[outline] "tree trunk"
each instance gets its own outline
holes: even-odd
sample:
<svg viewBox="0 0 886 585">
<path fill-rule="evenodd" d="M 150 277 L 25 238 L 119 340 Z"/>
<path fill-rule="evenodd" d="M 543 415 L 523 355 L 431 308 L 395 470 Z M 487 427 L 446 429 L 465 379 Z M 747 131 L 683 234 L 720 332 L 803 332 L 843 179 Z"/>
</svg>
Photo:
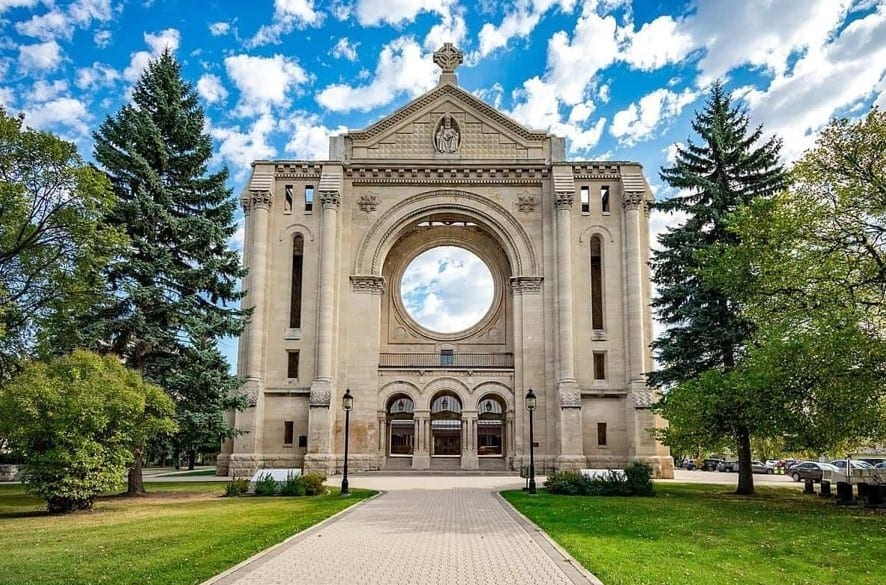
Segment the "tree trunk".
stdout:
<svg viewBox="0 0 886 585">
<path fill-rule="evenodd" d="M 139 450 L 135 455 L 133 464 L 128 473 L 128 485 L 126 495 L 129 496 L 137 496 L 144 495 L 146 492 L 143 481 L 142 470 L 143 465 L 141 452 Z"/>
<path fill-rule="evenodd" d="M 188 452 L 188 470 L 190 471 L 194 470 L 196 461 L 196 451 L 192 451 L 194 450 Z"/>
<path fill-rule="evenodd" d="M 736 494 L 741 495 L 755 495 L 753 477 L 753 471 L 751 465 L 751 453 L 750 436 L 748 431 L 743 429 L 739 432 L 738 445 L 739 474 Z"/>
</svg>

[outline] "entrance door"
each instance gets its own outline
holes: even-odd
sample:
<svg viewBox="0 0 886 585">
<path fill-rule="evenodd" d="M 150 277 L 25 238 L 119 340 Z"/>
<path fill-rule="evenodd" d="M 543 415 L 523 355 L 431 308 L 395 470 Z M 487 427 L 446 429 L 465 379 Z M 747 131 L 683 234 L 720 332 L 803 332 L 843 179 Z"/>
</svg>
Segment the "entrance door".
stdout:
<svg viewBox="0 0 886 585">
<path fill-rule="evenodd" d="M 393 457 L 412 457 L 415 442 L 414 403 L 410 397 L 403 395 L 398 395 L 391 398 L 388 403 L 387 414 L 389 441 L 389 455 Z"/>
<path fill-rule="evenodd" d="M 482 457 L 501 457 L 505 454 L 503 448 L 504 440 L 504 422 L 503 405 L 498 397 L 486 396 L 478 404 L 477 447 L 478 455 Z"/>
<path fill-rule="evenodd" d="M 455 395 L 447 393 L 442 393 L 433 400 L 431 406 L 432 456 L 443 457 L 460 457 L 462 449 L 461 440 L 462 427 L 461 414 L 461 403 Z"/>
</svg>

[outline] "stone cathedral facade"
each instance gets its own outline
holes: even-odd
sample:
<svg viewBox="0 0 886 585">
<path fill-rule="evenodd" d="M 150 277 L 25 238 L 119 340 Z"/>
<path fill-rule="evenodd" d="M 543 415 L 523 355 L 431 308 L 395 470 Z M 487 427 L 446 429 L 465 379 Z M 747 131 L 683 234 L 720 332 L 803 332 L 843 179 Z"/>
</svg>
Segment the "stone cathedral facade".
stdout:
<svg viewBox="0 0 886 585">
<path fill-rule="evenodd" d="M 648 430 L 663 424 L 649 409 L 652 399 L 644 377 L 653 365 L 649 349 L 651 337 L 648 206 L 653 199 L 639 163 L 566 160 L 564 139 L 520 125 L 458 86 L 455 73 L 463 55 L 449 43 L 434 55 L 441 72 L 438 86 L 368 128 L 331 137 L 329 161 L 256 161 L 241 200 L 246 215 L 245 262 L 248 268 L 246 306 L 254 306 L 253 317 L 239 344 L 239 372 L 252 407 L 229 416 L 243 434 L 225 444 L 217 466 L 220 475 L 244 476 L 259 468 L 294 467 L 339 474 L 343 465 L 345 416 L 340 399 L 347 388 L 355 398 L 349 426 L 349 468 L 355 470 L 515 470 L 529 461 L 529 417 L 524 398 L 531 387 L 538 398 L 534 419 L 536 470 L 615 467 L 637 458 L 651 463 L 659 476 L 672 477 L 673 467 L 667 449 L 654 440 Z M 418 254 L 442 245 L 462 248 L 478 256 L 492 273 L 492 305 L 477 323 L 461 331 L 439 333 L 417 322 L 406 309 L 400 287 L 405 269 Z"/>
</svg>

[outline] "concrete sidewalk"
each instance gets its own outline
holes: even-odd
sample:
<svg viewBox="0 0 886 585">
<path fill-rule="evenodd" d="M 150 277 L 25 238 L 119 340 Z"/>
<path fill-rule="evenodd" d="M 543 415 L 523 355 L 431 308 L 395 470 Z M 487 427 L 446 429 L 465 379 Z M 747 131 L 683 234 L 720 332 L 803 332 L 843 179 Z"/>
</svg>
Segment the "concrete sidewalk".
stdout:
<svg viewBox="0 0 886 585">
<path fill-rule="evenodd" d="M 541 585 L 584 585 L 600 583 L 543 533 L 517 513 L 496 492 L 500 488 L 522 487 L 522 480 L 514 477 L 428 477 L 354 476 L 351 486 L 388 490 L 373 499 L 365 501 L 208 581 L 204 585 L 289 585 L 293 583 L 365 585 L 425 585 L 463 583 L 490 585 L 536 584 Z"/>
</svg>

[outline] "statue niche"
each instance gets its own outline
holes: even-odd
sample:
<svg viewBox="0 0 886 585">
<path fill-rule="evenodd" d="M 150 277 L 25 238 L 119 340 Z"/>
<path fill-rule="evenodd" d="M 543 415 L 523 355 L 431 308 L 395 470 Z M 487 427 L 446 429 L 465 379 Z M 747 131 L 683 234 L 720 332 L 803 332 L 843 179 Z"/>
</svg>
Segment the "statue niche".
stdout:
<svg viewBox="0 0 886 585">
<path fill-rule="evenodd" d="M 456 153 L 460 145 L 460 135 L 459 128 L 457 123 L 450 114 L 445 114 L 438 123 L 434 138 L 435 147 L 438 152 L 446 154 L 452 154 Z"/>
</svg>

